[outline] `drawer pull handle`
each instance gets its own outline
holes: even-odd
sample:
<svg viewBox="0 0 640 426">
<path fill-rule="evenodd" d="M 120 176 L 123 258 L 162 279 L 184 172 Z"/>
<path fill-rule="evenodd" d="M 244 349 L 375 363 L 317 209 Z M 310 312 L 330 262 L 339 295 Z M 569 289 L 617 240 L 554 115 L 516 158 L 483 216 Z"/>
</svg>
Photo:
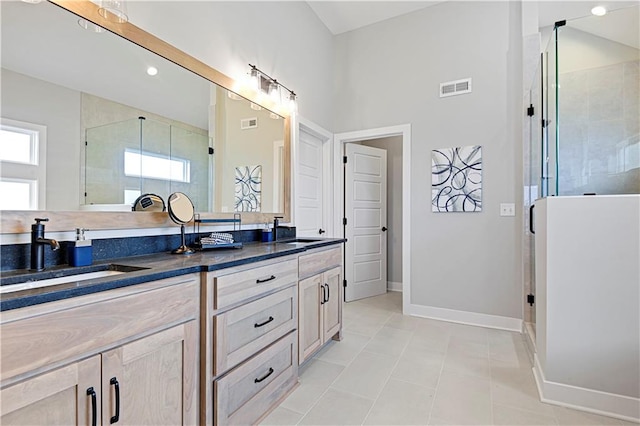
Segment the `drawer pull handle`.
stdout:
<svg viewBox="0 0 640 426">
<path fill-rule="evenodd" d="M 91 424 L 92 426 L 96 426 L 97 424 L 97 396 L 95 391 L 93 387 L 89 387 L 86 392 L 87 396 L 91 396 L 92 415 L 91 419 Z"/>
<path fill-rule="evenodd" d="M 258 328 L 263 326 L 273 321 L 274 319 L 274 317 L 270 316 L 269 319 L 262 323 L 256 323 L 254 324 L 254 328 Z"/>
<path fill-rule="evenodd" d="M 254 379 L 254 383 L 258 383 L 263 381 L 267 378 L 274 372 L 273 368 L 269 368 L 269 370 L 267 374 L 261 378 L 258 378 Z"/>
<path fill-rule="evenodd" d="M 114 385 L 115 393 L 115 415 L 110 418 L 110 422 L 111 424 L 115 423 L 119 421 L 120 407 L 120 392 L 119 383 L 116 377 L 114 377 L 110 379 L 110 385 Z"/>
<path fill-rule="evenodd" d="M 272 275 L 268 278 L 264 279 L 257 279 L 256 282 L 258 284 L 270 281 L 276 279 L 276 276 Z"/>
</svg>

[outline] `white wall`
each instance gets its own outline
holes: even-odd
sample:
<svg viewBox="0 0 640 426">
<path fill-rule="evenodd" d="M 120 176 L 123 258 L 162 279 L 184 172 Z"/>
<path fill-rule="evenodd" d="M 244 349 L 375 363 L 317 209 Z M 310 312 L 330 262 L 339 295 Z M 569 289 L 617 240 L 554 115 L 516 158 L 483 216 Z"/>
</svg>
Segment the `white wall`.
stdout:
<svg viewBox="0 0 640 426">
<path fill-rule="evenodd" d="M 331 94 L 333 62 L 332 53 L 332 35 L 305 2 L 295 1 L 278 2 L 216 1 L 129 1 L 129 13 L 131 22 L 235 79 L 244 77 L 249 69 L 250 62 L 298 94 L 299 113 L 325 128 L 332 129 L 333 105 Z"/>
<path fill-rule="evenodd" d="M 335 112 L 337 132 L 374 128 L 407 123 L 412 125 L 412 152 L 403 154 L 411 156 L 412 235 L 411 244 L 411 304 L 513 318 L 522 319 L 521 234 L 521 211 L 514 217 L 499 217 L 500 202 L 516 202 L 522 199 L 521 109 L 522 85 L 520 5 L 512 2 L 456 2 L 443 3 L 336 37 Z M 430 212 L 430 158 L 432 149 L 473 144 L 483 145 L 483 212 L 477 213 L 444 214 Z M 473 77 L 473 93 L 449 98 L 438 98 L 439 83 L 466 77 Z"/>
</svg>

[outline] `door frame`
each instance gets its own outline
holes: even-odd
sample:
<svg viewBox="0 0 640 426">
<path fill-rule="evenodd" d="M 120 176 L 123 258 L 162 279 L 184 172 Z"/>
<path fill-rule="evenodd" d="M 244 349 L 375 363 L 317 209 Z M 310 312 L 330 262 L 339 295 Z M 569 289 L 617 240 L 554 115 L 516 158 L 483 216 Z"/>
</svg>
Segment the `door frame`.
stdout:
<svg viewBox="0 0 640 426">
<path fill-rule="evenodd" d="M 344 147 L 346 143 L 396 136 L 402 136 L 402 179 L 403 205 L 402 220 L 403 224 L 402 241 L 403 256 L 402 261 L 402 308 L 403 314 L 409 314 L 409 310 L 411 298 L 411 258 L 410 254 L 411 240 L 411 200 L 410 196 L 411 182 L 411 123 L 393 126 L 341 133 L 334 134 L 333 151 L 333 178 L 334 182 L 333 191 L 334 218 L 333 225 L 336 234 L 341 233 L 344 208 L 344 182 L 343 165 Z M 348 240 L 345 244 L 349 244 Z"/>
<path fill-rule="evenodd" d="M 332 169 L 331 164 L 333 156 L 333 134 L 320 126 L 302 117 L 298 116 L 295 122 L 295 134 L 292 140 L 296 142 L 293 144 L 292 163 L 292 212 L 292 223 L 296 223 L 297 209 L 297 195 L 295 185 L 297 180 L 297 176 L 299 161 L 299 155 L 300 131 L 304 128 L 304 132 L 313 135 L 322 141 L 322 148 L 323 192 L 322 197 L 324 225 L 327 233 L 322 236 L 327 237 L 339 237 L 337 233 L 339 228 L 334 228 L 334 219 L 333 215 L 334 209 L 331 195 L 331 191 L 334 187 L 334 178 L 330 172 Z"/>
</svg>

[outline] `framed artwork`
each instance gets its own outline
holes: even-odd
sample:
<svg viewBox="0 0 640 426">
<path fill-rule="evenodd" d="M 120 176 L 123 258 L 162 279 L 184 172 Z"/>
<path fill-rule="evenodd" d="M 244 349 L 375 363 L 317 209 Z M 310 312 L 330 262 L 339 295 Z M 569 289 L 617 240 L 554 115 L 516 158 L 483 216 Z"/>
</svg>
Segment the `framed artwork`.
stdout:
<svg viewBox="0 0 640 426">
<path fill-rule="evenodd" d="M 480 145 L 432 150 L 432 212 L 482 212 L 482 149 Z"/>
<path fill-rule="evenodd" d="M 261 212 L 261 193 L 262 171 L 261 164 L 254 166 L 241 166 L 235 168 L 235 212 Z"/>
</svg>

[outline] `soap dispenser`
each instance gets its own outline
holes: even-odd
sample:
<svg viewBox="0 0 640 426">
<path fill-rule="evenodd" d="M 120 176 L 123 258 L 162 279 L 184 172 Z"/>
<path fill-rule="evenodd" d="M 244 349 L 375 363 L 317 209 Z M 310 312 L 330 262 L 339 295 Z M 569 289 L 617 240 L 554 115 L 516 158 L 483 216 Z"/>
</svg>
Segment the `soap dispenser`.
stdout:
<svg viewBox="0 0 640 426">
<path fill-rule="evenodd" d="M 85 233 L 86 229 L 82 228 L 76 228 L 76 240 L 68 245 L 68 255 L 69 265 L 74 266 L 87 266 L 92 264 L 93 253 L 92 252 L 92 241 L 89 239 L 85 239 Z"/>
</svg>

